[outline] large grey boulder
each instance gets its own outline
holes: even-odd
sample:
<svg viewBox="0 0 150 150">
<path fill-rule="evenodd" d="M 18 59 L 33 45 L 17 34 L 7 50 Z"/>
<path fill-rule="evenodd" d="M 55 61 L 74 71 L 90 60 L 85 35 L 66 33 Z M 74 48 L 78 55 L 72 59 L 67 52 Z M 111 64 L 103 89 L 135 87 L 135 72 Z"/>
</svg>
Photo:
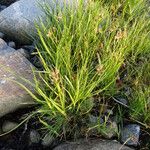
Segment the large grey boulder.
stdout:
<svg viewBox="0 0 150 150">
<path fill-rule="evenodd" d="M 26 107 L 35 104 L 35 103 L 29 94 L 20 86 L 14 82 L 12 81 L 17 81 L 24 84 L 24 85 L 28 86 L 29 90 L 33 91 L 34 93 L 34 89 L 31 87 L 27 85 L 27 83 L 22 81 L 19 77 L 22 77 L 27 79 L 33 82 L 33 76 L 31 66 L 32 66 L 30 63 L 23 55 L 12 48 L 8 47 L 6 43 L 1 39 L 0 40 L 0 117 L 1 117 L 9 113 L 14 111 L 19 108 Z"/>
<path fill-rule="evenodd" d="M 90 141 L 81 140 L 77 142 L 74 142 L 62 144 L 53 149 L 54 150 L 132 150 L 132 149 L 126 146 L 122 145 L 116 141 L 103 140 L 99 139 L 94 139 L 96 140 L 88 140 Z"/>
<path fill-rule="evenodd" d="M 44 14 L 42 10 L 41 6 L 43 6 L 45 2 L 49 4 L 52 8 L 55 8 L 56 4 L 55 0 L 21 0 L 14 3 L 4 10 L 0 12 L 0 32 L 2 32 L 8 36 L 14 41 L 16 40 L 17 41 L 22 44 L 27 44 L 31 43 L 32 39 L 29 35 L 33 35 L 32 36 L 36 33 L 35 30 L 34 25 L 35 21 L 37 24 L 39 21 L 38 19 L 42 17 L 43 21 L 44 19 Z M 79 0 L 56 0 L 58 4 L 62 7 L 63 7 L 64 3 L 71 4 L 77 4 L 75 3 Z"/>
</svg>

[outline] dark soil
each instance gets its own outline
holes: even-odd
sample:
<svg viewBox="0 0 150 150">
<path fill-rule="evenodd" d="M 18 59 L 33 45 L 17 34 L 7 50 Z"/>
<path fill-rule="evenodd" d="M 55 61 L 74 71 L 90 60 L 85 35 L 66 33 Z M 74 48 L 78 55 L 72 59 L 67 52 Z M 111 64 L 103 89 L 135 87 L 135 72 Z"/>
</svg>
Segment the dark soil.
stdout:
<svg viewBox="0 0 150 150">
<path fill-rule="evenodd" d="M 11 4 L 17 1 L 18 0 L 0 0 L 0 4 L 3 5 L 9 6 Z"/>
</svg>

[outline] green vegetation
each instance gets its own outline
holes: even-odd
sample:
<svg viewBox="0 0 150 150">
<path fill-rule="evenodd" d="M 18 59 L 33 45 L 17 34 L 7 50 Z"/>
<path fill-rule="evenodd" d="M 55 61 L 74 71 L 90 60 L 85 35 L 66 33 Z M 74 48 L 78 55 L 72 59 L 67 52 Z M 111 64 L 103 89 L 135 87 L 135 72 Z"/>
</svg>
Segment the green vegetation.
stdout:
<svg viewBox="0 0 150 150">
<path fill-rule="evenodd" d="M 150 82 L 150 58 L 150 26 L 149 9 L 145 0 L 111 0 L 90 0 L 85 5 L 84 1 L 80 0 L 78 6 L 64 6 L 63 8 L 57 7 L 57 10 L 53 10 L 50 6 L 46 5 L 43 10 L 46 16 L 46 20 L 39 25 L 36 25 L 38 33 L 36 38 L 37 42 L 37 54 L 43 66 L 42 71 L 33 71 L 35 76 L 35 83 L 34 85 L 36 93 L 35 95 L 30 93 L 39 105 L 38 108 L 38 116 L 45 129 L 47 129 L 52 134 L 66 138 L 70 137 L 75 138 L 79 136 L 85 136 L 91 128 L 89 121 L 89 115 L 105 117 L 104 123 L 100 126 L 97 120 L 98 131 L 101 133 L 105 132 L 110 113 L 106 117 L 104 114 L 106 108 L 114 109 L 121 122 L 124 118 L 124 111 L 128 109 L 128 116 L 147 125 L 150 123 L 150 90 L 149 86 Z M 117 95 L 128 98 L 129 101 L 128 108 L 123 107 L 112 99 Z M 130 93 L 128 95 L 125 91 L 126 88 L 130 89 Z M 94 123 L 93 128 L 96 127 Z"/>
</svg>

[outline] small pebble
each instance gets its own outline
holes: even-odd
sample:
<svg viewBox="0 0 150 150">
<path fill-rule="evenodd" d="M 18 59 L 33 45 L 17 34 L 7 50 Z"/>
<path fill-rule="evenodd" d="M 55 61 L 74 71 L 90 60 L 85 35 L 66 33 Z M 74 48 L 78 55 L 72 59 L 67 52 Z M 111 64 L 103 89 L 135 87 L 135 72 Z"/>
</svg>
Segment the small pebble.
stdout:
<svg viewBox="0 0 150 150">
<path fill-rule="evenodd" d="M 31 130 L 30 133 L 30 142 L 33 143 L 39 143 L 40 141 L 40 134 L 35 130 Z"/>
<path fill-rule="evenodd" d="M 22 48 L 16 50 L 19 52 L 25 57 L 29 59 L 30 57 L 29 52 L 26 50 Z"/>
<path fill-rule="evenodd" d="M 127 145 L 132 146 L 137 146 L 139 142 L 140 128 L 140 126 L 136 124 L 130 124 L 128 125 L 127 125 L 122 129 L 121 134 L 121 141 Z"/>
<path fill-rule="evenodd" d="M 1 31 L 0 33 L 0 38 L 3 39 L 4 37 L 4 35 Z"/>
<path fill-rule="evenodd" d="M 3 132 L 7 132 L 15 128 L 18 124 L 19 123 L 9 121 L 5 121 L 2 126 L 2 130 Z"/>
<path fill-rule="evenodd" d="M 8 42 L 8 46 L 12 48 L 16 48 L 16 46 L 15 42 L 11 41 L 12 42 Z"/>
</svg>

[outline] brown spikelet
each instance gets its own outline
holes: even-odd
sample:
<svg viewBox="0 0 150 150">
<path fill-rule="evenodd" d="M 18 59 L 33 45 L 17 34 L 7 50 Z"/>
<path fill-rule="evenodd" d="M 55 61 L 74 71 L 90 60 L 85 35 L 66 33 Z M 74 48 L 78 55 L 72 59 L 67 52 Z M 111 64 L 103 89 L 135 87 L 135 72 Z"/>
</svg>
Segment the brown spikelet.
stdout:
<svg viewBox="0 0 150 150">
<path fill-rule="evenodd" d="M 96 66 L 96 70 L 98 74 L 101 74 L 104 70 L 104 68 L 102 64 L 100 64 Z"/>
<path fill-rule="evenodd" d="M 58 82 L 60 79 L 60 74 L 58 69 L 56 68 L 52 71 L 51 72 L 51 78 L 53 82 Z"/>
<path fill-rule="evenodd" d="M 46 36 L 50 38 L 52 36 L 52 32 L 53 31 L 49 30 Z"/>
<path fill-rule="evenodd" d="M 115 40 L 119 40 L 126 37 L 127 35 L 127 34 L 126 30 L 122 31 L 120 31 L 122 30 L 118 31 L 115 37 Z"/>
</svg>

